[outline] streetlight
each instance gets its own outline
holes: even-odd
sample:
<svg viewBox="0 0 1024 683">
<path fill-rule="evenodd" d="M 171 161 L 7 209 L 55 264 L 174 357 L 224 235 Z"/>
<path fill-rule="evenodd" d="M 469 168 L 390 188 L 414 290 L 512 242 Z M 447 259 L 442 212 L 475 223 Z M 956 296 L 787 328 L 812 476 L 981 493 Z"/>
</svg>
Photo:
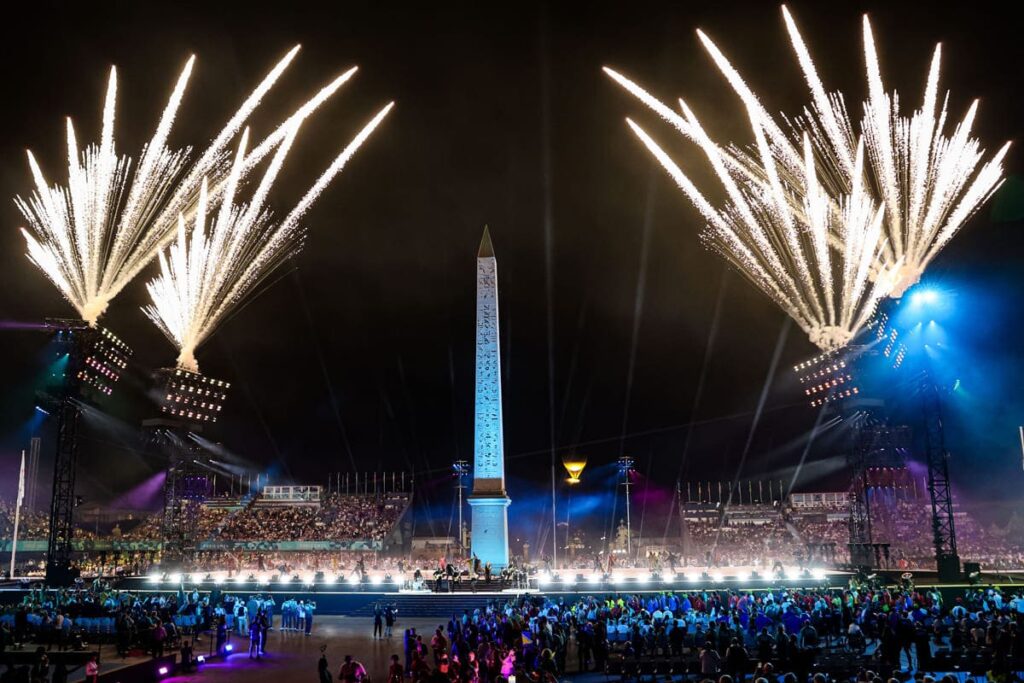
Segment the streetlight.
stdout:
<svg viewBox="0 0 1024 683">
<path fill-rule="evenodd" d="M 623 480 L 621 484 L 625 489 L 626 525 L 627 556 L 631 556 L 631 527 L 630 504 L 630 489 L 632 485 L 630 476 L 634 470 L 635 460 L 628 456 L 622 456 L 618 458 L 617 464 L 619 473 Z"/>
<path fill-rule="evenodd" d="M 466 488 L 465 483 L 465 478 L 468 474 L 469 470 L 469 462 L 460 459 L 454 462 L 452 466 L 454 475 L 456 478 L 456 486 L 458 501 L 458 530 L 457 535 L 459 548 L 464 556 L 465 553 L 463 530 L 463 490 Z"/>
</svg>

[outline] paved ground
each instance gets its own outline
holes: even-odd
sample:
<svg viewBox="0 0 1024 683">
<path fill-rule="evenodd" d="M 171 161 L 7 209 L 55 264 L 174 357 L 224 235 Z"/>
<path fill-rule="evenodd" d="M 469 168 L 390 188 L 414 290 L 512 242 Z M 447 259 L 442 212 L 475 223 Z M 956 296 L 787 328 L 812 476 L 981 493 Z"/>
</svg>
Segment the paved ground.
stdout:
<svg viewBox="0 0 1024 683">
<path fill-rule="evenodd" d="M 168 683 L 191 682 L 214 683 L 243 680 L 247 683 L 286 683 L 317 680 L 317 667 L 321 646 L 326 645 L 326 653 L 332 674 L 336 676 L 346 654 L 351 654 L 367 667 L 373 680 L 384 680 L 390 654 L 398 654 L 404 663 L 402 637 L 405 628 L 412 627 L 429 637 L 443 620 L 428 618 L 408 618 L 397 625 L 392 639 L 374 640 L 372 636 L 373 620 L 369 618 L 326 616 L 316 618 L 312 635 L 308 637 L 301 634 L 275 630 L 269 633 L 266 657 L 260 660 L 250 660 L 248 654 L 248 638 L 231 637 L 236 650 L 224 661 L 206 663 L 199 674 L 167 678 Z M 196 654 L 205 653 L 209 647 L 209 641 L 196 646 Z"/>
</svg>

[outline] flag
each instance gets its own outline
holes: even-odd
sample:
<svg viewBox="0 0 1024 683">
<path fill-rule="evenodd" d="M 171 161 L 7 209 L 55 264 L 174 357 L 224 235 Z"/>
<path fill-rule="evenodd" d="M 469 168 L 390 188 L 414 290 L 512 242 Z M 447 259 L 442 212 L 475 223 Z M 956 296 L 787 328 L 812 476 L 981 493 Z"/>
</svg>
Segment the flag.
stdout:
<svg viewBox="0 0 1024 683">
<path fill-rule="evenodd" d="M 17 498 L 16 507 L 20 507 L 23 501 L 25 492 L 25 453 L 22 451 L 21 465 Z"/>
</svg>

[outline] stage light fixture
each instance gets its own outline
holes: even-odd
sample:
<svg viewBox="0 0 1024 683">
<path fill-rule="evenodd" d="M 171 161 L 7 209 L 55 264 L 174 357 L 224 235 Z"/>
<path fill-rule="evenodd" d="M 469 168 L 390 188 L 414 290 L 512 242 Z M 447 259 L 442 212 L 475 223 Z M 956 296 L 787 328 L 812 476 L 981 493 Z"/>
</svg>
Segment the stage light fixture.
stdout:
<svg viewBox="0 0 1024 683">
<path fill-rule="evenodd" d="M 148 575 L 147 580 L 151 583 L 159 583 L 162 578 L 162 574 L 155 572 Z"/>
<path fill-rule="evenodd" d="M 820 581 L 825 579 L 827 575 L 825 570 L 820 568 L 816 568 L 811 570 L 811 574 L 814 579 Z"/>
<path fill-rule="evenodd" d="M 372 585 L 377 586 L 381 585 L 384 581 L 384 576 L 380 574 L 374 574 L 370 576 L 370 581 Z"/>
<path fill-rule="evenodd" d="M 356 573 L 352 573 L 347 580 L 349 584 L 354 585 L 358 585 L 360 581 L 360 576 Z"/>
<path fill-rule="evenodd" d="M 918 289 L 911 294 L 910 301 L 914 306 L 930 305 L 938 302 L 940 297 L 938 292 L 933 289 L 926 289 Z"/>
<path fill-rule="evenodd" d="M 716 572 L 710 576 L 715 583 L 721 583 L 724 579 L 723 575 L 719 572 Z"/>
<path fill-rule="evenodd" d="M 599 574 L 595 572 L 588 575 L 587 579 L 588 583 L 595 584 L 600 582 L 601 578 Z"/>
<path fill-rule="evenodd" d="M 169 672 L 169 668 L 166 666 L 162 666 L 158 668 L 158 674 L 161 676 L 166 676 Z"/>
<path fill-rule="evenodd" d="M 676 578 L 675 574 L 671 572 L 666 573 L 662 574 L 661 578 L 664 583 L 670 583 L 674 582 Z"/>
<path fill-rule="evenodd" d="M 333 585 L 338 579 L 337 575 L 333 574 L 325 574 L 324 579 L 324 583 L 329 585 Z"/>
<path fill-rule="evenodd" d="M 101 399 L 111 395 L 132 353 L 131 349 L 110 331 L 100 327 L 91 327 L 82 320 L 48 319 L 45 323 L 48 329 L 55 331 L 55 340 L 58 355 L 67 356 L 68 360 L 62 380 L 73 376 L 78 383 L 80 399 Z"/>
<path fill-rule="evenodd" d="M 692 573 L 687 573 L 686 576 L 687 581 L 694 582 L 698 580 L 699 576 L 695 573 L 690 572 Z"/>
<path fill-rule="evenodd" d="M 541 572 L 538 576 L 538 584 L 542 586 L 546 586 L 550 583 L 551 579 L 550 575 L 546 572 Z"/>
<path fill-rule="evenodd" d="M 315 581 L 315 575 L 311 573 L 304 575 L 304 582 L 306 586 L 310 586 L 314 585 Z"/>
<path fill-rule="evenodd" d="M 162 413 L 170 417 L 198 424 L 217 422 L 225 401 L 230 383 L 178 368 L 163 368 L 155 372 L 155 383 L 160 393 L 160 406 Z"/>
<path fill-rule="evenodd" d="M 747 572 L 741 571 L 736 574 L 735 577 L 738 581 L 744 582 L 749 580 L 750 576 Z"/>
<path fill-rule="evenodd" d="M 225 651 L 228 652 L 232 652 L 234 648 L 233 644 L 229 643 L 225 645 Z"/>
<path fill-rule="evenodd" d="M 199 664 L 203 664 L 206 662 L 205 655 L 198 655 L 196 658 L 196 663 Z"/>
<path fill-rule="evenodd" d="M 182 575 L 179 573 L 171 573 L 167 578 L 170 583 L 174 584 L 178 584 L 182 582 Z"/>
</svg>

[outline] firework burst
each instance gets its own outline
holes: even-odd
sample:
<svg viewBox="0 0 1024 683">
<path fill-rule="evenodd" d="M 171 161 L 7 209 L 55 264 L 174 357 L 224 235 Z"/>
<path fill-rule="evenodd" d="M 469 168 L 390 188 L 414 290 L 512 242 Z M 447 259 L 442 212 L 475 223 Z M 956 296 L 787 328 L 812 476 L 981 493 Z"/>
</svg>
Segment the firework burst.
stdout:
<svg viewBox="0 0 1024 683">
<path fill-rule="evenodd" d="M 869 94 L 859 126 L 869 153 L 870 181 L 885 207 L 885 245 L 875 272 L 892 283 L 891 296 L 898 297 L 919 280 L 929 263 L 1001 184 L 1003 173 L 1002 163 L 1011 143 L 1007 142 L 987 162 L 980 141 L 970 135 L 979 102 L 974 100 L 960 120 L 949 126 L 948 93 L 939 101 L 941 44 L 936 46 L 930 64 L 920 107 L 908 115 L 902 113 L 898 93 L 886 93 L 872 29 L 866 14 L 861 22 Z M 797 125 L 811 132 L 821 154 L 829 160 L 843 187 L 853 186 L 857 169 L 852 165 L 853 151 L 857 144 L 841 92 L 826 93 L 809 52 L 790 12 L 782 6 L 785 25 L 813 99 Z"/>
<path fill-rule="evenodd" d="M 159 250 L 173 238 L 179 215 L 195 211 L 202 179 L 209 178 L 212 197 L 222 193 L 229 168 L 227 146 L 297 54 L 298 45 L 274 66 L 199 157 L 193 161 L 190 148 L 172 149 L 166 144 L 196 59 L 190 57 L 178 79 L 152 138 L 143 148 L 137 162 L 116 151 L 114 131 L 118 81 L 116 69 L 111 69 L 103 110 L 100 142 L 80 149 L 73 123 L 67 119 L 68 177 L 65 185 L 49 183 L 31 151 L 27 154 L 35 188 L 27 198 L 15 197 L 16 205 L 27 221 L 28 229 L 22 229 L 29 258 L 47 276 L 87 323 L 95 324 L 113 297 L 153 259 Z M 305 104 L 255 149 L 244 172 L 280 145 L 293 124 L 309 115 L 354 73 L 354 68 L 336 79 Z"/>
<path fill-rule="evenodd" d="M 188 230 L 185 216 L 179 216 L 177 237 L 167 251 L 159 254 L 159 274 L 146 285 L 153 303 L 142 309 L 179 351 L 178 367 L 198 373 L 195 351 L 234 308 L 268 275 L 301 246 L 303 232 L 299 221 L 316 199 L 392 109 L 392 102 L 379 112 L 345 148 L 283 220 L 275 221 L 265 206 L 267 196 L 279 173 L 302 122 L 301 117 L 289 123 L 263 176 L 248 203 L 235 204 L 241 179 L 259 153 L 258 149 L 247 155 L 248 129 L 244 132 L 233 164 L 224 184 L 216 217 L 209 218 L 210 194 L 206 181 L 202 181 L 192 229 Z"/>
<path fill-rule="evenodd" d="M 606 68 L 608 75 L 702 149 L 725 190 L 727 203 L 716 209 L 670 157 L 641 127 L 629 120 L 629 126 L 709 222 L 702 237 L 794 318 L 820 348 L 830 350 L 846 344 L 867 321 L 880 297 L 899 296 L 918 279 L 929 262 L 1000 183 L 1006 146 L 979 169 L 983 153 L 969 133 L 976 109 L 976 102 L 950 135 L 945 134 L 946 103 L 937 111 L 938 49 L 932 62 L 922 108 L 909 117 L 901 115 L 897 96 L 884 94 L 870 24 L 864 19 L 865 52 L 868 65 L 869 96 L 858 134 L 847 112 L 842 94 L 825 92 L 805 44 L 785 6 L 782 11 L 797 57 L 811 90 L 813 104 L 792 122 L 777 123 L 717 46 L 700 30 L 697 35 L 742 102 L 756 141 L 749 147 L 713 143 L 685 102 L 680 101 L 681 115 L 621 74 Z"/>
</svg>

